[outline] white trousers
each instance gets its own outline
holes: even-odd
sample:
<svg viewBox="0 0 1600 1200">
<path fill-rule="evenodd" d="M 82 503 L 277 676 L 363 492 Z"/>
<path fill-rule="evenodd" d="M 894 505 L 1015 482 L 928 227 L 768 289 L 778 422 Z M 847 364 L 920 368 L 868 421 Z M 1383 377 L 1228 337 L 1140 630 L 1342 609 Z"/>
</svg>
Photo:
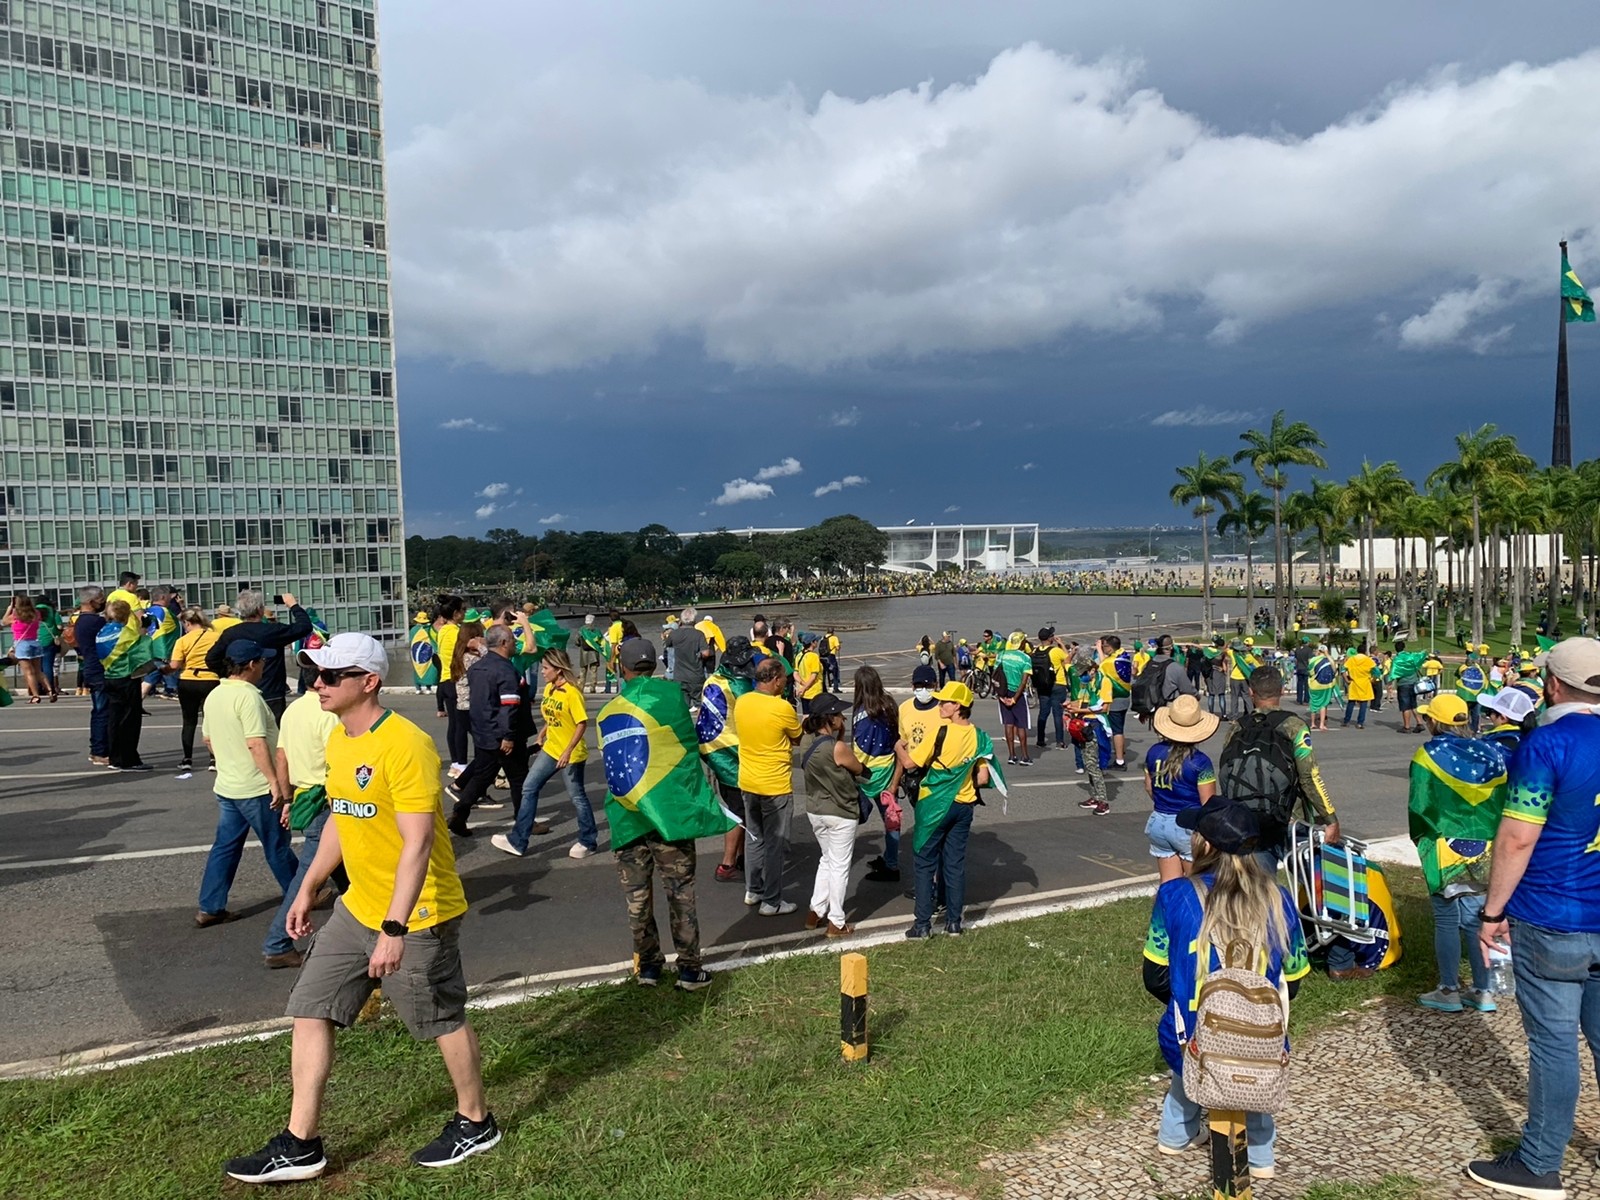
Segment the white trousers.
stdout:
<svg viewBox="0 0 1600 1200">
<path fill-rule="evenodd" d="M 807 814 L 821 852 L 810 907 L 812 912 L 837 926 L 845 925 L 844 899 L 847 889 L 858 825 L 858 820 L 841 816 Z"/>
</svg>

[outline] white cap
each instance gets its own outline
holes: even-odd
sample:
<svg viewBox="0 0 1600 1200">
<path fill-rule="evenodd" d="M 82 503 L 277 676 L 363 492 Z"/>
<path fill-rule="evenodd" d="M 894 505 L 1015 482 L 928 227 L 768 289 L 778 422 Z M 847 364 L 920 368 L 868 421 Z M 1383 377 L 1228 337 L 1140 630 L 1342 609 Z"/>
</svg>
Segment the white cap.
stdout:
<svg viewBox="0 0 1600 1200">
<path fill-rule="evenodd" d="M 1600 642 L 1590 638 L 1570 637 L 1559 642 L 1533 659 L 1533 666 L 1544 668 L 1568 686 L 1592 693 L 1600 690 Z"/>
<path fill-rule="evenodd" d="M 301 651 L 297 657 L 301 666 L 325 669 L 359 669 L 383 678 L 388 671 L 388 656 L 381 644 L 369 635 L 358 633 L 342 633 L 332 636 L 321 649 Z"/>
<path fill-rule="evenodd" d="M 1487 708 L 1500 714 L 1513 724 L 1521 724 L 1535 709 L 1536 705 L 1530 696 L 1522 689 L 1513 687 L 1503 689 L 1491 695 L 1480 695 L 1476 703 L 1482 708 Z"/>
</svg>

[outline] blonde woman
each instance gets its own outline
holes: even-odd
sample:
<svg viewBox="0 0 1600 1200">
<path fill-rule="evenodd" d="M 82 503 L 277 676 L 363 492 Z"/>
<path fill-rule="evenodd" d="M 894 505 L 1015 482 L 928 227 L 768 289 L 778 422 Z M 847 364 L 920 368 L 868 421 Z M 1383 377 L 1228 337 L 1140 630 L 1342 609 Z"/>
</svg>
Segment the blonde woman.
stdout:
<svg viewBox="0 0 1600 1200">
<path fill-rule="evenodd" d="M 1144 952 L 1144 986 L 1166 1006 L 1158 1027 L 1159 1048 L 1173 1075 L 1160 1120 L 1158 1151 L 1175 1156 L 1207 1143 L 1202 1109 L 1184 1093 L 1181 1065 L 1188 1033 L 1179 1033 L 1178 1009 L 1186 1024 L 1195 1009 L 1204 975 L 1221 968 L 1220 949 L 1240 940 L 1257 949 L 1265 977 L 1274 985 L 1285 982 L 1291 999 L 1310 968 L 1294 899 L 1254 859 L 1262 835 L 1255 812 L 1241 803 L 1220 798 L 1180 811 L 1176 823 L 1192 833 L 1193 875 L 1164 882 L 1157 892 Z M 1271 1114 L 1246 1113 L 1249 1173 L 1257 1181 L 1274 1176 L 1275 1127 Z"/>
<path fill-rule="evenodd" d="M 178 779 L 191 777 L 194 739 L 205 699 L 220 683 L 218 676 L 206 667 L 206 657 L 219 635 L 200 608 L 192 607 L 182 612 L 180 624 L 184 631 L 171 652 L 170 669 L 178 675 L 178 696 L 182 718 L 182 760 L 179 766 Z"/>
<path fill-rule="evenodd" d="M 540 708 L 545 725 L 534 742 L 540 750 L 530 767 L 512 833 L 493 835 L 490 843 L 502 851 L 520 857 L 527 853 L 530 836 L 548 831 L 548 824 L 536 821 L 539 793 L 546 782 L 560 771 L 576 811 L 579 838 L 568 851 L 569 858 L 582 859 L 598 852 L 598 833 L 591 802 L 586 791 L 584 777 L 588 751 L 584 737 L 589 721 L 578 676 L 564 650 L 549 650 L 539 665 L 544 685 Z"/>
<path fill-rule="evenodd" d="M 1151 855 L 1157 858 L 1159 878 L 1164 882 L 1187 874 L 1192 857 L 1192 839 L 1176 820 L 1183 810 L 1209 802 L 1217 792 L 1215 765 L 1199 746 L 1216 733 L 1221 720 L 1216 714 L 1204 712 L 1197 696 L 1180 695 L 1170 704 L 1156 710 L 1152 725 L 1161 740 L 1148 749 L 1145 767 L 1145 789 L 1154 807 L 1145 829 Z"/>
</svg>

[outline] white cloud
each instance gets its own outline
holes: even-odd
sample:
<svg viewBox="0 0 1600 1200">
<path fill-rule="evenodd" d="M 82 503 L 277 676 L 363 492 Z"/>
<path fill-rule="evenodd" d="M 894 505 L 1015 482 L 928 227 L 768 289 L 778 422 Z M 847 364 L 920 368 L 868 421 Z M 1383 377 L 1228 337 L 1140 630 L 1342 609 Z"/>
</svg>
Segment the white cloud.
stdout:
<svg viewBox="0 0 1600 1200">
<path fill-rule="evenodd" d="M 1483 280 L 1474 287 L 1451 290 L 1439 295 L 1426 312 L 1411 316 L 1399 325 L 1398 335 L 1400 347 L 1411 349 L 1432 349 L 1459 342 L 1479 318 L 1500 311 L 1508 302 L 1509 289 L 1503 280 Z"/>
<path fill-rule="evenodd" d="M 491 516 L 499 510 L 499 505 L 491 502 L 475 508 L 475 516 L 479 519 L 485 519 Z"/>
<path fill-rule="evenodd" d="M 1036 463 L 1030 461 L 1022 465 L 1021 470 L 1026 471 L 1030 471 L 1036 469 Z"/>
<path fill-rule="evenodd" d="M 826 425 L 837 428 L 852 428 L 859 424 L 861 417 L 860 409 L 854 405 L 849 408 L 832 412 L 827 418 Z"/>
<path fill-rule="evenodd" d="M 453 418 L 440 423 L 439 428 L 443 430 L 453 431 L 498 432 L 498 426 L 483 423 L 473 418 Z"/>
<path fill-rule="evenodd" d="M 756 479 L 761 481 L 798 475 L 802 470 L 802 465 L 798 460 L 792 457 L 785 457 L 780 463 L 762 468 L 756 473 Z"/>
<path fill-rule="evenodd" d="M 509 493 L 511 489 L 509 484 L 504 482 L 495 482 L 487 485 L 475 494 L 481 497 L 489 499 L 495 499 Z"/>
<path fill-rule="evenodd" d="M 833 364 L 1012 349 L 1071 336 L 1157 330 L 1167 316 L 1199 318 L 1223 346 L 1278 318 L 1339 306 L 1371 307 L 1408 295 L 1423 317 L 1407 345 L 1447 344 L 1453 318 L 1432 311 L 1435 299 L 1505 280 L 1504 298 L 1550 280 L 1556 232 L 1591 231 L 1600 127 L 1574 98 L 1600 87 L 1600 49 L 1537 67 L 1518 62 L 1479 76 L 1455 69 L 1391 87 L 1368 106 L 1308 136 L 1228 132 L 1170 104 L 1130 59 L 1083 62 L 1030 43 L 999 53 L 978 77 L 860 97 L 716 92 L 690 78 L 657 79 L 591 63 L 531 76 L 512 94 L 480 97 L 391 150 L 398 301 L 409 347 L 506 369 L 544 371 L 650 351 L 670 338 L 698 339 L 714 361 L 818 370 Z M 1575 262 L 1600 258 L 1600 234 L 1584 232 L 1573 246 Z"/>
<path fill-rule="evenodd" d="M 852 474 L 830 482 L 815 489 L 813 493 L 814 497 L 820 497 L 827 494 L 841 491 L 846 488 L 859 486 L 868 482 L 867 478 Z"/>
<path fill-rule="evenodd" d="M 952 431 L 959 433 L 972 432 L 982 427 L 983 423 L 982 419 L 975 419 L 965 422 L 958 422 L 952 425 Z"/>
<path fill-rule="evenodd" d="M 1176 409 L 1163 412 L 1151 419 L 1150 424 L 1157 426 L 1177 427 L 1246 426 L 1262 419 L 1263 413 L 1253 410 L 1216 410 L 1201 403 L 1186 409 Z"/>
<path fill-rule="evenodd" d="M 749 481 L 743 478 L 737 478 L 723 484 L 723 493 L 712 502 L 720 506 L 730 505 L 746 501 L 770 498 L 775 493 L 770 484 Z"/>
<path fill-rule="evenodd" d="M 952 514 L 960 511 L 960 507 L 956 505 L 950 505 L 943 510 L 945 514 Z"/>
<path fill-rule="evenodd" d="M 568 519 L 567 514 L 558 512 L 539 519 L 539 524 L 548 526 L 557 524 Z"/>
</svg>

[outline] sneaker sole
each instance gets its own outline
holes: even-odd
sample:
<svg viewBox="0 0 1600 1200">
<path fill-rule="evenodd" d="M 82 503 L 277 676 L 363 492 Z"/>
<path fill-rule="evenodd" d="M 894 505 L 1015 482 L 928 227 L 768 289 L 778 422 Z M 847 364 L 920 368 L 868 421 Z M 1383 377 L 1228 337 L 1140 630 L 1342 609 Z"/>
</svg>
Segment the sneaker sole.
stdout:
<svg viewBox="0 0 1600 1200">
<path fill-rule="evenodd" d="M 1566 1200 L 1567 1193 L 1564 1188 L 1548 1188 L 1520 1186 L 1491 1180 L 1475 1174 L 1470 1165 L 1465 1170 L 1466 1175 L 1476 1182 L 1497 1191 L 1526 1198 L 1526 1200 Z"/>
<path fill-rule="evenodd" d="M 224 1172 L 231 1178 L 237 1181 L 250 1184 L 266 1184 L 309 1180 L 322 1176 L 328 1163 L 325 1158 L 316 1163 L 299 1166 L 283 1167 L 257 1175 L 252 1175 L 230 1171 Z"/>
<path fill-rule="evenodd" d="M 680 980 L 675 985 L 676 990 L 680 990 L 690 992 L 708 989 L 711 985 L 712 980 L 707 980 L 702 982 L 688 983 Z"/>
<path fill-rule="evenodd" d="M 1498 1011 L 1498 1005 L 1491 1001 L 1477 1004 L 1467 1003 L 1463 1005 L 1465 1009 L 1482 1013 L 1493 1013 Z"/>
<path fill-rule="evenodd" d="M 428 1162 L 416 1162 L 415 1165 L 427 1168 L 436 1168 L 452 1166 L 457 1164 L 469 1157 L 486 1151 L 498 1144 L 502 1136 L 502 1132 L 497 1130 L 493 1137 L 484 1141 L 475 1143 L 451 1158 Z"/>
<path fill-rule="evenodd" d="M 1435 1011 L 1446 1013 L 1462 1013 L 1466 1006 L 1459 1004 L 1453 1007 L 1434 1003 L 1429 1003 L 1425 1001 L 1419 1001 L 1419 1006 Z"/>
</svg>

